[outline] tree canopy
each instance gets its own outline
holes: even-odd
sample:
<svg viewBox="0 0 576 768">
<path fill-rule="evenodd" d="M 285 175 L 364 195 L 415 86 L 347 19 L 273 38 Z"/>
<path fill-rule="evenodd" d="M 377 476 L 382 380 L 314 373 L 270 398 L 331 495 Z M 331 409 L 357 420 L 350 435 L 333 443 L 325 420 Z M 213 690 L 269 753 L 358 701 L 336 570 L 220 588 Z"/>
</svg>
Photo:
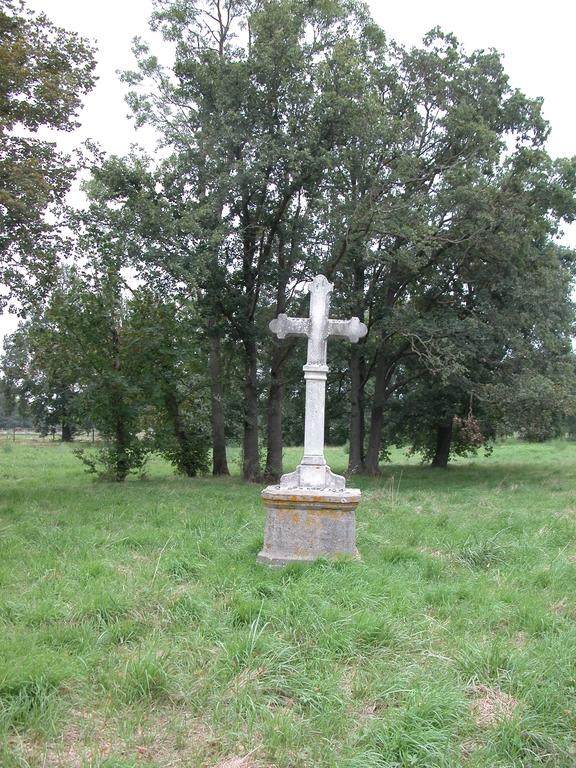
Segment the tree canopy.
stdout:
<svg viewBox="0 0 576 768">
<path fill-rule="evenodd" d="M 0 280 L 8 294 L 14 293 L 23 298 L 31 281 L 38 286 L 46 283 L 58 258 L 57 208 L 63 201 L 77 170 L 70 157 L 58 152 L 54 143 L 34 136 L 41 127 L 67 131 L 73 130 L 78 124 L 77 117 L 83 98 L 94 86 L 94 49 L 77 35 L 54 26 L 44 14 L 35 14 L 27 9 L 23 1 L 0 0 Z"/>
</svg>

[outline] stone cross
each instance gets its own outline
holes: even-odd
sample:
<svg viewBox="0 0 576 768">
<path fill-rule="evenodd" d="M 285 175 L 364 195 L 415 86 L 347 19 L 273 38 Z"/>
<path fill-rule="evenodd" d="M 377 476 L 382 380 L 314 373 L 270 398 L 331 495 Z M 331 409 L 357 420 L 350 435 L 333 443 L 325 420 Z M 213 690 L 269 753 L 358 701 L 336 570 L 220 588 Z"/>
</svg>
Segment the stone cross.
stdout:
<svg viewBox="0 0 576 768">
<path fill-rule="evenodd" d="M 303 367 L 306 386 L 304 456 L 300 465 L 295 472 L 282 476 L 280 483 L 281 487 L 342 490 L 346 487 L 344 478 L 333 474 L 325 463 L 324 452 L 325 392 L 328 369 L 327 362 L 327 342 L 329 338 L 343 338 L 355 343 L 367 333 L 367 326 L 356 317 L 346 320 L 329 319 L 330 294 L 334 287 L 322 274 L 306 285 L 311 298 L 309 318 L 291 318 L 282 313 L 268 325 L 280 340 L 290 336 L 308 336 L 308 349 L 307 362 Z"/>
</svg>

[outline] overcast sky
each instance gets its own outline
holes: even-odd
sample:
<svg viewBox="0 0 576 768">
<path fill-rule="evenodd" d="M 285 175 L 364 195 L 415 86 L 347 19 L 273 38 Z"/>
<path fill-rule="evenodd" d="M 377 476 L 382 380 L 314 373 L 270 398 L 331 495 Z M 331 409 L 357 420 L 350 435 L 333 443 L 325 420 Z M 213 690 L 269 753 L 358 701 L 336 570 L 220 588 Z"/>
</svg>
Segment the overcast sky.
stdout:
<svg viewBox="0 0 576 768">
<path fill-rule="evenodd" d="M 513 85 L 531 97 L 544 96 L 544 111 L 553 128 L 548 149 L 553 156 L 571 156 L 576 154 L 576 135 L 574 128 L 576 118 L 574 37 L 576 24 L 576 3 L 566 0 L 550 0 L 535 13 L 528 4 L 506 0 L 485 0 L 481 3 L 468 3 L 461 0 L 405 0 L 401 3 L 385 3 L 372 0 L 368 3 L 375 19 L 390 37 L 405 45 L 418 45 L 427 31 L 437 25 L 447 32 L 453 32 L 468 50 L 494 48 L 504 55 L 504 65 Z M 152 44 L 153 51 L 168 58 L 169 50 L 158 37 L 150 32 L 147 22 L 152 8 L 150 0 L 100 0 L 93 2 L 78 0 L 26 0 L 29 7 L 46 13 L 53 22 L 96 42 L 99 80 L 96 89 L 87 97 L 81 116 L 83 127 L 71 138 L 75 141 L 89 137 L 96 139 L 110 153 L 125 154 L 132 142 L 151 143 L 142 130 L 136 133 L 126 119 L 127 109 L 123 100 L 126 88 L 119 80 L 115 70 L 134 68 L 131 46 L 133 37 L 139 35 Z"/>
<path fill-rule="evenodd" d="M 371 0 L 368 4 L 375 19 L 391 38 L 407 46 L 419 44 L 424 34 L 437 25 L 447 32 L 453 32 L 467 50 L 494 48 L 504 55 L 504 66 L 512 85 L 531 97 L 542 96 L 544 100 L 544 114 L 553 128 L 547 149 L 553 157 L 576 155 L 576 113 L 574 36 L 576 24 L 576 4 L 571 0 L 548 0 L 544 7 L 508 0 L 485 0 L 481 3 L 471 3 L 460 0 L 405 0 L 401 4 Z M 87 96 L 80 117 L 83 127 L 59 140 L 63 149 L 70 149 L 87 138 L 95 139 L 106 152 L 124 155 L 134 142 L 152 149 L 155 142 L 150 131 L 142 129 L 136 132 L 127 117 L 128 110 L 124 102 L 125 86 L 119 82 L 116 70 L 135 68 L 130 44 L 136 35 L 145 39 L 162 61 L 169 59 L 169 50 L 158 37 L 150 32 L 147 23 L 152 7 L 150 0 L 27 0 L 27 5 L 37 11 L 43 11 L 53 23 L 95 41 L 98 65 L 96 72 L 99 78 L 96 88 Z M 576 227 L 572 226 L 565 234 L 564 244 L 576 247 Z M 2 324 L 1 333 L 12 329 L 12 324 Z"/>
</svg>

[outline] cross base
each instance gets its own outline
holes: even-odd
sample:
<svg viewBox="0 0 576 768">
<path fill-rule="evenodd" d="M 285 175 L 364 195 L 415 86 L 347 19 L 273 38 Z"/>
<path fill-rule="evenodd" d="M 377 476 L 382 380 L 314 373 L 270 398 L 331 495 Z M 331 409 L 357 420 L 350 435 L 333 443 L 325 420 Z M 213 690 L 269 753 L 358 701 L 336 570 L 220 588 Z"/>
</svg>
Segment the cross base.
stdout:
<svg viewBox="0 0 576 768">
<path fill-rule="evenodd" d="M 321 557 L 335 558 L 340 557 L 359 559 L 355 538 L 355 512 L 361 497 L 360 490 L 350 489 L 338 492 L 326 490 L 320 491 L 297 489 L 283 489 L 276 486 L 270 486 L 261 492 L 266 509 L 266 520 L 264 544 L 257 561 L 273 567 L 280 567 L 292 562 L 311 561 Z"/>
<path fill-rule="evenodd" d="M 298 466 L 294 472 L 283 475 L 280 480 L 280 488 L 285 489 L 301 489 L 320 490 L 341 491 L 345 489 L 346 482 L 344 477 L 333 473 L 322 457 L 304 457 L 302 463 Z"/>
</svg>

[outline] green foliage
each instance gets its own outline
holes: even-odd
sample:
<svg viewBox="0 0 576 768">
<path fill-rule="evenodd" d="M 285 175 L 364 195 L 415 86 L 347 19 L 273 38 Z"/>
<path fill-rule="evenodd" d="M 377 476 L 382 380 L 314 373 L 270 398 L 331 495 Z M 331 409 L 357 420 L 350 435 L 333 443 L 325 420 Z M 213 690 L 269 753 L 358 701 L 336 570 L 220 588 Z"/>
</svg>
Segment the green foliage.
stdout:
<svg viewBox="0 0 576 768">
<path fill-rule="evenodd" d="M 244 479 L 277 478 L 282 462 L 282 403 L 285 399 L 285 442 L 301 443 L 303 343 L 273 340 L 267 323 L 277 313 L 307 314 L 302 283 L 320 271 L 335 283 L 334 316 L 359 315 L 369 326 L 368 336 L 353 349 L 333 343 L 327 402 L 326 442 L 350 442 L 350 471 L 376 471 L 390 444 L 408 446 L 444 466 L 450 454 L 467 456 L 499 433 L 517 431 L 532 439 L 559 434 L 573 408 L 573 253 L 554 244 L 560 225 L 575 217 L 576 164 L 570 159 L 551 160 L 544 149 L 549 127 L 542 115 L 542 103 L 511 88 L 500 55 L 493 51 L 466 52 L 453 35 L 432 29 L 420 46 L 407 50 L 387 40 L 360 3 L 339 1 L 318 4 L 279 0 L 262 3 L 162 0 L 156 4 L 151 24 L 176 46 L 173 68 L 166 70 L 141 41 L 134 44 L 138 71 L 123 73 L 136 123 L 153 125 L 168 152 L 157 162 L 136 151 L 126 158 L 99 159 L 86 186 L 89 208 L 68 217 L 79 266 L 51 298 L 55 327 L 23 334 L 10 348 L 15 395 L 47 430 L 57 421 L 95 422 L 114 448 L 105 460 L 121 462 L 140 451 L 139 432 L 190 478 L 206 469 L 209 434 L 241 440 Z M 46 350 L 51 337 L 63 360 L 78 359 L 69 368 Z M 77 40 L 70 74 L 78 74 L 83 53 Z"/>
<path fill-rule="evenodd" d="M 13 405 L 6 397 L 0 385 L 0 427 L 4 429 L 10 429 L 16 427 L 26 427 L 31 428 L 33 425 L 30 420 L 14 413 Z"/>
<path fill-rule="evenodd" d="M 21 417 L 31 418 L 36 429 L 43 435 L 53 433 L 60 428 L 71 437 L 77 426 L 77 419 L 74 415 L 75 406 L 78 396 L 73 368 L 67 357 L 69 351 L 55 324 L 41 310 L 22 322 L 16 332 L 5 339 L 2 363 L 2 393 L 10 410 L 17 409 Z"/>
<path fill-rule="evenodd" d="M 0 8 L 0 267 L 2 282 L 22 300 L 32 299 L 40 289 L 45 289 L 53 276 L 52 271 L 57 262 L 57 251 L 61 244 L 54 219 L 77 170 L 70 157 L 57 152 L 53 143 L 22 135 L 22 130 L 34 133 L 42 126 L 63 130 L 71 130 L 79 124 L 75 120 L 83 97 L 94 85 L 94 50 L 86 40 L 53 25 L 44 14 L 37 15 L 26 9 L 24 2 L 2 0 Z"/>
<path fill-rule="evenodd" d="M 446 334 L 438 346 L 432 339 L 424 341 L 424 326 L 419 349 L 397 365 L 398 382 L 385 408 L 386 418 L 384 445 L 408 446 L 427 460 L 437 460 L 441 430 L 452 430 L 451 452 L 455 455 L 466 455 L 500 434 L 520 433 L 529 439 L 545 439 L 566 433 L 566 419 L 574 407 L 574 368 L 576 360 L 570 340 L 573 332 L 574 306 L 571 295 L 574 253 L 549 243 L 545 246 L 527 245 L 518 265 L 509 258 L 488 272 L 484 266 L 469 272 L 468 285 L 455 300 L 444 300 L 429 312 L 429 320 Z"/>
<path fill-rule="evenodd" d="M 203 345 L 199 345 L 198 319 L 196 305 L 185 299 L 161 297 L 157 289 L 143 288 L 135 292 L 130 303 L 131 362 L 140 383 L 144 427 L 148 428 L 151 447 L 163 454 L 175 467 L 177 472 L 192 477 L 208 470 L 208 454 L 210 446 L 207 406 L 208 383 L 204 362 L 206 354 Z"/>
<path fill-rule="evenodd" d="M 389 401 L 386 411 L 386 423 L 382 458 L 386 457 L 390 445 L 409 448 L 410 455 L 419 454 L 423 462 L 433 462 L 439 451 L 439 435 L 442 429 L 450 431 L 449 447 L 450 455 L 463 457 L 476 455 L 477 451 L 482 448 L 489 453 L 491 449 L 491 443 L 496 437 L 496 415 L 490 406 L 469 396 L 467 392 L 459 392 L 456 384 L 447 384 L 443 386 L 433 379 L 423 378 L 403 390 L 400 396 Z"/>
<path fill-rule="evenodd" d="M 123 482 L 129 473 L 137 472 L 141 476 L 143 476 L 148 453 L 150 449 L 148 445 L 135 436 L 129 444 L 121 447 L 116 443 L 100 448 L 95 451 L 79 447 L 74 450 L 74 455 L 84 464 L 88 472 L 96 475 L 103 480 L 115 482 Z"/>
<path fill-rule="evenodd" d="M 124 321 L 125 305 L 121 292 L 122 280 L 118 273 L 97 262 L 82 270 L 73 269 L 63 273 L 60 285 L 52 293 L 47 305 L 30 317 L 13 336 L 4 362 L 5 390 L 18 397 L 22 409 L 30 408 L 39 420 L 47 403 L 54 407 L 55 393 L 64 385 L 65 391 L 72 394 L 65 402 L 66 410 L 56 410 L 56 416 L 73 424 L 92 423 L 110 444 L 102 453 L 100 460 L 105 467 L 104 474 L 121 482 L 130 471 L 141 468 L 147 448 L 138 438 L 140 427 L 137 401 L 138 384 L 131 378 Z M 85 456 L 85 464 L 92 471 L 97 471 L 93 459 Z"/>
<path fill-rule="evenodd" d="M 17 402 L 22 413 L 31 413 L 37 424 L 53 426 L 61 423 L 70 430 L 92 423 L 108 444 L 96 454 L 79 449 L 76 453 L 90 471 L 104 478 L 122 481 L 129 472 L 141 472 L 150 450 L 160 451 L 172 461 L 179 472 L 192 476 L 206 470 L 209 445 L 205 398 L 206 378 L 202 371 L 202 350 L 194 346 L 195 317 L 188 302 L 164 299 L 149 289 L 129 290 L 112 255 L 96 254 L 83 268 L 64 271 L 59 288 L 53 291 L 47 305 L 30 317 L 8 341 L 3 363 L 3 389 L 12 400 Z"/>
<path fill-rule="evenodd" d="M 209 468 L 208 460 L 210 444 L 209 436 L 195 415 L 191 415 L 185 420 L 181 418 L 181 437 L 180 441 L 175 435 L 173 425 L 163 427 L 158 423 L 153 430 L 153 445 L 176 469 L 178 473 L 190 477 L 194 477 L 198 474 L 208 472 Z"/>
</svg>

